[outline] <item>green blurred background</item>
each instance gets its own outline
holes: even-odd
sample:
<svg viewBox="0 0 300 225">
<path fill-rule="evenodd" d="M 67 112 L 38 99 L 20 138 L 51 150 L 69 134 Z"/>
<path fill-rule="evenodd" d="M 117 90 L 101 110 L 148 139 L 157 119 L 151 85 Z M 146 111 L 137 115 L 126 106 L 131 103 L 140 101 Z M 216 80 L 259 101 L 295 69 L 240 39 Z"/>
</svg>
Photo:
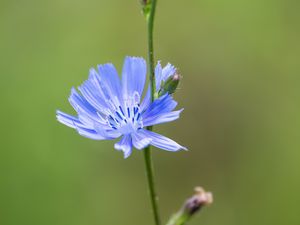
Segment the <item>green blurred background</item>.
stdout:
<svg viewBox="0 0 300 225">
<path fill-rule="evenodd" d="M 177 66 L 183 77 L 180 90 L 174 96 L 185 109 L 181 119 L 173 123 L 159 126 L 154 129 L 189 147 L 190 151 L 174 153 L 153 149 L 162 216 L 164 221 L 181 205 L 184 199 L 192 194 L 194 186 L 201 185 L 214 193 L 215 201 L 211 207 L 205 209 L 191 221 L 189 225 L 263 225 L 270 224 L 300 225 L 300 118 L 300 78 L 300 26 L 299 1 L 291 0 L 226 0 L 177 1 L 159 0 L 155 28 L 155 56 L 164 64 L 170 62 Z M 55 109 L 73 113 L 67 100 L 71 86 L 77 86 L 88 77 L 89 68 L 101 63 L 112 62 L 121 70 L 123 58 L 127 55 L 146 57 L 146 32 L 144 19 L 140 11 L 138 0 L 89 0 L 85 1 L 55 0 L 0 0 L 0 89 L 1 103 L 0 120 L 1 124 L 0 165 L 0 225 L 77 225 L 122 224 L 153 225 L 147 191 L 142 152 L 137 151 L 128 159 L 124 161 L 122 154 L 114 150 L 112 141 L 94 141 L 81 137 L 73 130 L 58 123 L 55 118 Z"/>
</svg>

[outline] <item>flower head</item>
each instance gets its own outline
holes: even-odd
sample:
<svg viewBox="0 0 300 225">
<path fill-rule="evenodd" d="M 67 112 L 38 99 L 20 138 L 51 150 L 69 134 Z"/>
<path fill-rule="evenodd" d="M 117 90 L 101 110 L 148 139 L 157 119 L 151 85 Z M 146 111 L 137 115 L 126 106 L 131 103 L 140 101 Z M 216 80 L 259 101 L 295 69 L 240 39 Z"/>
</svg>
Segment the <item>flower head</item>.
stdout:
<svg viewBox="0 0 300 225">
<path fill-rule="evenodd" d="M 112 64 L 99 65 L 97 69 L 90 69 L 89 77 L 78 89 L 81 93 L 80 95 L 75 88 L 72 88 L 69 101 L 77 113 L 77 116 L 72 116 L 57 110 L 57 119 L 62 123 L 72 128 L 76 129 L 79 134 L 88 138 L 98 140 L 113 139 L 121 137 L 120 141 L 114 144 L 115 149 L 123 151 L 125 159 L 131 154 L 133 145 L 137 149 L 142 149 L 150 145 L 169 151 L 177 151 L 185 148 L 174 141 L 168 138 L 154 132 L 145 129 L 145 127 L 172 121 L 178 119 L 182 110 L 173 111 L 177 104 L 168 92 L 151 103 L 150 88 L 149 88 L 142 102 L 141 98 L 145 85 L 147 69 L 145 59 L 136 57 L 126 57 L 122 72 L 122 78 L 121 81 L 116 70 Z M 175 67 L 170 64 L 162 68 L 159 62 L 155 68 L 156 84 L 156 91 L 160 90 L 160 83 L 176 73 Z"/>
</svg>

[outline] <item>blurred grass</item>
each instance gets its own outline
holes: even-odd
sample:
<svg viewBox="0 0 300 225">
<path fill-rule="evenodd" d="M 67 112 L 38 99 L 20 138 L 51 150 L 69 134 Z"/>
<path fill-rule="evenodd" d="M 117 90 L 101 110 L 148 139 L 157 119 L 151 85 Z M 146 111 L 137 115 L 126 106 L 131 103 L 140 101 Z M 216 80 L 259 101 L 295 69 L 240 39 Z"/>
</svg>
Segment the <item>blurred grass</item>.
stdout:
<svg viewBox="0 0 300 225">
<path fill-rule="evenodd" d="M 299 2 L 290 0 L 244 1 L 176 1 L 159 1 L 155 29 L 156 58 L 162 60 L 163 64 L 170 62 L 177 66 L 184 78 L 176 97 L 185 109 L 181 119 L 175 123 L 156 127 L 160 132 L 188 146 L 191 151 L 172 154 L 164 151 L 153 150 L 162 212 L 164 221 L 175 211 L 196 185 L 202 185 L 215 194 L 215 203 L 191 221 L 191 225 L 201 224 L 214 225 L 281 224 L 298 225 L 300 221 L 299 213 L 300 189 L 299 85 L 300 29 Z M 122 62 L 126 55 L 146 56 L 146 39 L 145 26 L 137 1 L 70 1 L 66 0 L 42 1 L 10 1 L 0 0 L 0 92 L 2 109 L 0 113 L 1 130 L 0 173 L 0 224 L 6 225 L 125 224 L 152 224 L 142 154 L 137 151 L 127 160 L 123 160 L 122 155 L 113 149 L 111 141 L 97 142 L 81 137 L 55 120 L 55 109 L 73 112 L 67 101 L 70 88 L 78 85 L 87 77 L 89 68 L 101 63 L 112 62 L 121 70 Z"/>
</svg>

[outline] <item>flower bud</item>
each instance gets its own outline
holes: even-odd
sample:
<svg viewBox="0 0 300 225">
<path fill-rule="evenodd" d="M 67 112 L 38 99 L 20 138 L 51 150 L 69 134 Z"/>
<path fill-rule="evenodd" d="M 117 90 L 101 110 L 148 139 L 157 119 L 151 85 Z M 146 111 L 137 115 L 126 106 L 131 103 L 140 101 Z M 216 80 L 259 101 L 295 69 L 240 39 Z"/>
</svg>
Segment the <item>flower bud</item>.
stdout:
<svg viewBox="0 0 300 225">
<path fill-rule="evenodd" d="M 181 225 L 186 224 L 186 223 L 194 214 L 200 210 L 203 206 L 211 204 L 213 201 L 212 193 L 210 192 L 206 192 L 203 188 L 199 187 L 195 187 L 195 193 L 192 197 L 188 198 L 179 211 L 171 217 L 167 224 L 168 225 Z"/>
<path fill-rule="evenodd" d="M 205 192 L 205 190 L 204 189 L 200 187 L 196 187 L 195 190 L 195 194 L 185 202 L 185 203 L 182 210 L 186 212 L 187 214 L 191 216 L 196 212 L 201 209 L 202 206 L 208 205 L 212 203 L 213 201 L 212 193 L 210 192 Z"/>
<path fill-rule="evenodd" d="M 140 1 L 142 5 L 142 6 L 146 6 L 147 4 L 151 4 L 151 0 L 140 0 Z"/>
<path fill-rule="evenodd" d="M 142 11 L 144 15 L 144 16 L 148 17 L 149 13 L 150 13 L 151 5 L 152 1 L 150 0 L 140 0 L 140 2 L 142 6 Z"/>
<path fill-rule="evenodd" d="M 180 81 L 181 77 L 178 73 L 173 74 L 175 75 L 170 76 L 167 80 L 162 82 L 160 89 L 158 93 L 159 98 L 161 96 L 162 96 L 167 93 L 172 94 L 176 91 L 177 88 Z"/>
</svg>

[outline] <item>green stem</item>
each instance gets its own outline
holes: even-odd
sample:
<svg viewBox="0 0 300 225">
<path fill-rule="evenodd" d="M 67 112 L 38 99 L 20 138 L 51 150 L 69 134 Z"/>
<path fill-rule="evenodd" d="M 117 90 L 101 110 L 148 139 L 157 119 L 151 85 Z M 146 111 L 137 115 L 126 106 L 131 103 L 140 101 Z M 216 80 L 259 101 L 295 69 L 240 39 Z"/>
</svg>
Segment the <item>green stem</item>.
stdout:
<svg viewBox="0 0 300 225">
<path fill-rule="evenodd" d="M 154 179 L 153 168 L 153 164 L 152 159 L 150 146 L 149 146 L 144 149 L 144 155 L 146 168 L 146 172 L 147 176 L 149 189 L 151 202 L 152 206 L 153 215 L 154 217 L 155 225 L 159 225 L 161 224 L 160 219 L 158 205 L 158 198 L 156 194 Z"/>
<path fill-rule="evenodd" d="M 147 21 L 148 39 L 148 48 L 149 72 L 150 76 L 151 92 L 151 100 L 154 101 L 156 89 L 155 77 L 154 70 L 154 59 L 153 40 L 153 30 L 155 13 L 156 5 L 156 0 L 152 0 L 151 4 L 151 8 L 148 18 L 147 16 Z"/>
<path fill-rule="evenodd" d="M 148 42 L 148 64 L 150 81 L 151 93 L 151 101 L 154 101 L 155 97 L 156 87 L 155 81 L 154 66 L 154 62 L 153 39 L 153 30 L 154 20 L 156 5 L 156 0 L 152 0 L 151 2 L 150 11 L 149 15 L 147 16 L 147 20 Z M 145 161 L 147 178 L 148 182 L 149 189 L 152 208 L 154 218 L 155 222 L 155 225 L 161 225 L 158 206 L 158 199 L 155 188 L 154 176 L 153 169 L 153 165 L 150 146 L 149 146 L 144 149 L 144 157 Z M 146 128 L 149 130 L 152 130 L 152 126 Z"/>
</svg>

